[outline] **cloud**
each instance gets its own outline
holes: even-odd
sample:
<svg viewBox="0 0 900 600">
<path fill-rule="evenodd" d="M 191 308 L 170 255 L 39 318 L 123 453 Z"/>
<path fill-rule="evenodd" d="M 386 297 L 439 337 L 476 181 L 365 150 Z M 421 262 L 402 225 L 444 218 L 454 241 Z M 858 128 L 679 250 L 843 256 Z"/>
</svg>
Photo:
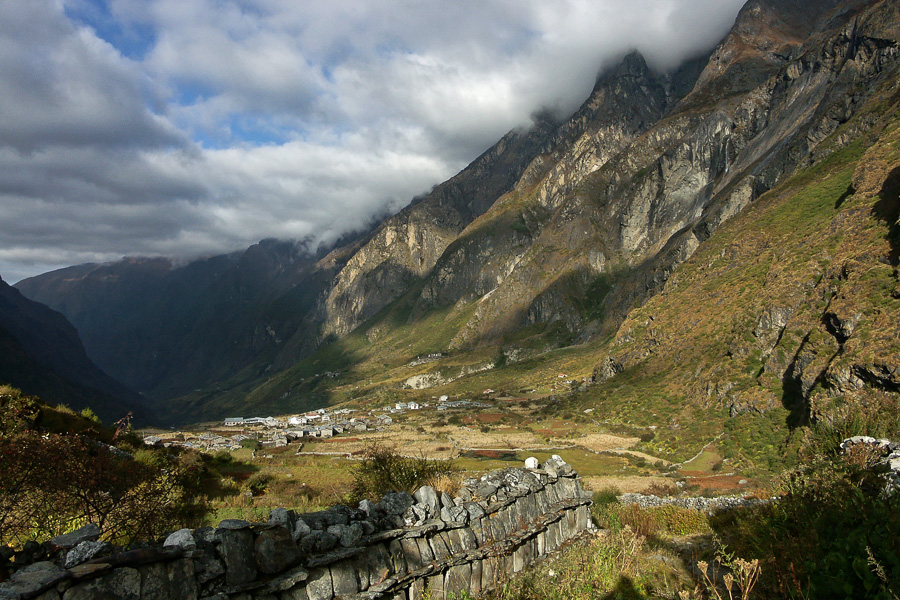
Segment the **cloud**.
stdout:
<svg viewBox="0 0 900 600">
<path fill-rule="evenodd" d="M 116 259 L 124 255 L 157 254 L 183 257 L 237 250 L 265 237 L 332 239 L 408 202 L 413 196 L 450 177 L 511 128 L 528 124 L 534 111 L 545 106 L 573 112 L 589 93 L 598 69 L 609 67 L 628 50 L 639 49 L 654 67 L 664 70 L 716 44 L 733 20 L 743 0 L 463 0 L 448 3 L 411 0 L 303 2 L 288 0 L 31 0 L 0 3 L 0 242 L 0 273 L 9 281 L 76 262 Z"/>
</svg>

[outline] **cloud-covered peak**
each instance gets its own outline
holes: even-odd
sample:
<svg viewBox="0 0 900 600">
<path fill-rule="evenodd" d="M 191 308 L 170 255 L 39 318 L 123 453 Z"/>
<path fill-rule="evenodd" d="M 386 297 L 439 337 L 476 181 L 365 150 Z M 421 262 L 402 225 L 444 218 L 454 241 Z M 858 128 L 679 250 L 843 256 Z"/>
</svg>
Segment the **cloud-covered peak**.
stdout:
<svg viewBox="0 0 900 600">
<path fill-rule="evenodd" d="M 655 69 L 667 69 L 712 46 L 728 30 L 742 0 L 465 1 L 455 2 L 295 2 L 291 0 L 31 0 L 0 3 L 0 250 L 0 273 L 10 281 L 68 264 L 116 259 L 125 254 L 159 254 L 181 257 L 236 250 L 265 237 L 331 240 L 407 203 L 413 196 L 448 178 L 512 128 L 529 124 L 531 115 L 543 107 L 571 114 L 590 92 L 596 72 L 636 48 Z"/>
</svg>

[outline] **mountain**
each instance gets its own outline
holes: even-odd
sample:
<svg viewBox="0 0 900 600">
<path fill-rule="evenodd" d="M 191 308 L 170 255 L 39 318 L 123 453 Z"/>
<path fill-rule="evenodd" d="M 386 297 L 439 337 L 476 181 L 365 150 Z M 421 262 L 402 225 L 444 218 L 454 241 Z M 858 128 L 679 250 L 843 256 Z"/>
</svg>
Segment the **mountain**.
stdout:
<svg viewBox="0 0 900 600">
<path fill-rule="evenodd" d="M 107 423 L 111 423 L 132 412 L 138 421 L 147 421 L 148 414 L 139 396 L 101 371 L 88 357 L 75 329 L 63 315 L 27 298 L 0 279 L 0 382 L 19 388 L 28 394 L 38 395 L 47 402 L 67 405 L 74 409 L 90 408 Z"/>
<path fill-rule="evenodd" d="M 741 11 L 731 31 L 714 50 L 671 73 L 657 73 L 635 52 L 601 75 L 583 106 L 565 122 L 537 119 L 532 130 L 511 132 L 461 173 L 351 242 L 320 257 L 285 242 L 264 242 L 243 253 L 177 267 L 150 259 L 66 269 L 18 283 L 20 291 L 65 313 L 81 331 L 91 357 L 123 381 L 166 402 L 170 418 L 186 419 L 253 410 L 290 410 L 350 399 L 364 400 L 502 386 L 524 390 L 563 369 L 593 376 L 598 383 L 579 401 L 606 402 L 604 393 L 650 364 L 675 370 L 665 376 L 690 380 L 696 364 L 660 359 L 664 341 L 627 332 L 663 331 L 660 325 L 636 327 L 634 319 L 647 317 L 644 307 L 674 299 L 672 279 L 683 282 L 695 259 L 713 246 L 727 248 L 761 223 L 748 217 L 777 197 L 791 207 L 816 189 L 818 175 L 873 164 L 864 158 L 872 148 L 884 148 L 898 102 L 897 85 L 900 60 L 900 8 L 889 0 L 750 0 Z M 769 381 L 707 376 L 700 387 L 672 387 L 680 405 L 696 407 L 695 394 L 711 389 L 708 410 L 726 410 L 738 419 L 750 405 L 758 414 L 780 406 L 785 392 L 772 381 L 788 385 L 792 420 L 808 419 L 816 393 L 841 394 L 806 380 L 830 373 L 820 350 L 758 375 Z M 757 322 L 789 322 L 795 289 L 774 290 L 763 308 L 747 300 L 724 279 L 721 294 L 745 299 L 723 313 L 732 334 L 756 338 Z M 844 201 L 858 194 L 854 178 L 843 171 L 840 194 L 822 193 L 833 204 L 810 204 L 811 220 L 794 219 L 815 240 L 826 239 Z M 772 356 L 797 350 L 774 343 L 761 354 L 737 344 L 732 371 L 757 374 Z M 705 346 L 686 329 L 667 333 L 670 352 Z M 769 223 L 764 239 L 793 257 L 795 240 Z M 865 388 L 892 389 L 875 367 L 852 370 Z M 891 235 L 890 202 L 879 204 L 881 235 Z M 671 305 L 690 313 L 707 301 L 703 294 Z M 760 396 L 756 400 L 734 395 L 738 379 Z M 870 185 L 893 190 L 889 172 Z M 860 201 L 859 212 L 876 210 Z M 837 254 L 819 259 L 829 265 Z"/>
</svg>

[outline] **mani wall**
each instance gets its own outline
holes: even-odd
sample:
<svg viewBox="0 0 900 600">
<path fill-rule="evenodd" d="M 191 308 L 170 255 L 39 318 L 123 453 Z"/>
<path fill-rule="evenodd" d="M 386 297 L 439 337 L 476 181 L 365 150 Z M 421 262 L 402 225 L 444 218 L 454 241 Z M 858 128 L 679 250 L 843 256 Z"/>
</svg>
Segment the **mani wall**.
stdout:
<svg viewBox="0 0 900 600">
<path fill-rule="evenodd" d="M 583 489 L 573 468 L 556 455 L 540 466 L 531 458 L 525 469 L 509 468 L 466 481 L 455 498 L 426 486 L 413 493 L 388 493 L 377 503 L 364 500 L 356 509 L 340 505 L 317 513 L 298 514 L 284 509 L 273 509 L 268 524 L 225 519 L 216 528 L 182 529 L 170 535 L 162 545 L 123 551 L 99 540 L 100 529 L 92 524 L 41 545 L 34 544 L 13 557 L 5 556 L 8 579 L 0 584 L 0 600 L 38 599 L 43 600 L 326 600 L 334 598 L 358 599 L 419 600 L 427 588 L 435 600 L 466 591 L 475 594 L 486 591 L 593 526 L 590 517 L 591 494 Z"/>
</svg>

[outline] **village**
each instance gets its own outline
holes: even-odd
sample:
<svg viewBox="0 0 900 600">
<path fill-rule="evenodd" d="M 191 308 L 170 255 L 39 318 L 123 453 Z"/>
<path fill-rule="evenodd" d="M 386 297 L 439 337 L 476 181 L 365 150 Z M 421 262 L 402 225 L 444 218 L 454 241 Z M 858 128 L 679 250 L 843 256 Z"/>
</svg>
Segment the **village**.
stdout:
<svg viewBox="0 0 900 600">
<path fill-rule="evenodd" d="M 143 440 L 146 445 L 170 447 L 179 446 L 204 452 L 232 451 L 247 447 L 285 447 L 292 441 L 330 438 L 349 433 L 385 432 L 394 424 L 397 415 L 432 407 L 431 403 L 398 402 L 393 405 L 367 411 L 365 415 L 356 416 L 357 410 L 350 408 L 331 410 L 325 408 L 280 418 L 272 417 L 227 417 L 222 423 L 209 426 L 202 432 L 187 432 L 157 433 L 145 436 Z M 448 396 L 440 396 L 433 407 L 438 411 L 472 408 L 489 408 L 491 404 L 469 400 L 450 400 Z"/>
</svg>

